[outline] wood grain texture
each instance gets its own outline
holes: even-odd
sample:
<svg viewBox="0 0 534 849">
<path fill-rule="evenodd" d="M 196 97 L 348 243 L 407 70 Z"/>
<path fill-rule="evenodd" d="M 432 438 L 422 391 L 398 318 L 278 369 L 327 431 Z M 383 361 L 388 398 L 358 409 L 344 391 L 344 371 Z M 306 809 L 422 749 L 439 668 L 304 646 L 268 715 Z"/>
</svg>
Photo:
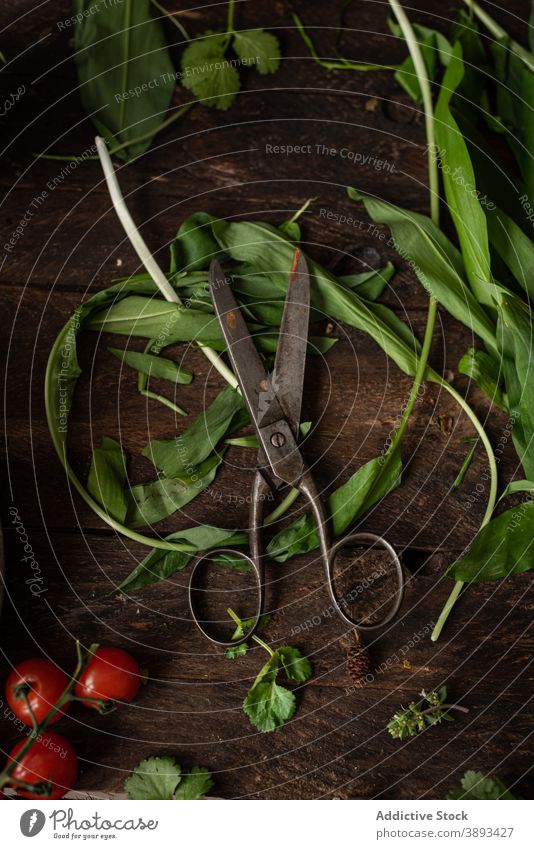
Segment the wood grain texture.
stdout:
<svg viewBox="0 0 534 849">
<path fill-rule="evenodd" d="M 67 670 L 73 665 L 74 640 L 123 645 L 148 669 L 148 681 L 135 703 L 105 717 L 76 709 L 59 730 L 75 743 L 82 762 L 81 788 L 118 794 L 128 773 L 142 757 L 169 752 L 185 765 L 205 764 L 215 771 L 217 795 L 230 798 L 443 798 L 467 767 L 497 774 L 526 798 L 531 790 L 532 603 L 529 573 L 498 584 L 472 587 L 462 597 L 441 642 L 432 644 L 428 633 L 451 588 L 445 568 L 472 539 L 485 510 L 484 457 L 479 450 L 460 490 L 450 491 L 474 430 L 449 396 L 428 384 L 416 406 L 404 443 L 404 483 L 364 519 L 360 528 L 386 534 L 404 558 L 408 591 L 401 617 L 371 643 L 372 678 L 363 689 L 352 689 L 345 662 L 352 638 L 330 611 L 319 562 L 311 555 L 269 566 L 269 642 L 297 644 L 314 662 L 313 680 L 296 688 L 299 710 L 283 731 L 262 736 L 247 722 L 240 705 L 263 659 L 259 647 L 234 663 L 203 641 L 191 622 L 186 603 L 187 572 L 127 597 L 112 593 L 147 550 L 110 532 L 72 492 L 52 449 L 44 415 L 43 382 L 48 352 L 63 323 L 81 300 L 110 284 L 112 277 L 140 269 L 112 212 L 96 161 L 78 165 L 34 159 L 34 152 L 81 153 L 92 145 L 93 131 L 79 104 L 69 33 L 57 25 L 71 14 L 68 0 L 47 4 L 1 0 L 0 23 L 13 25 L 5 52 L 15 59 L 0 76 L 0 101 L 22 82 L 28 90 L 5 119 L 4 167 L 0 169 L 2 245 L 30 209 L 35 211 L 12 253 L 3 253 L 0 281 L 7 434 L 1 469 L 8 582 L 2 626 L 2 673 L 22 658 L 43 652 Z M 308 197 L 318 197 L 303 218 L 304 245 L 324 265 L 348 273 L 394 261 L 398 270 L 383 299 L 423 337 L 427 297 L 408 265 L 387 246 L 386 229 L 370 227 L 361 205 L 347 200 L 347 184 L 423 212 L 427 210 L 424 123 L 389 74 L 326 74 L 309 59 L 282 2 L 239 3 L 239 26 L 272 26 L 282 41 L 285 59 L 278 75 L 263 78 L 248 73 L 234 109 L 225 114 L 195 107 L 184 121 L 160 135 L 149 154 L 118 172 L 134 217 L 165 268 L 169 245 L 181 221 L 193 211 L 279 222 L 291 216 Z M 410 383 L 365 334 L 336 325 L 337 344 L 325 359 L 309 358 L 303 416 L 315 424 L 305 452 L 325 493 L 346 480 L 356 467 L 382 452 L 408 398 Z M 69 452 L 78 474 L 86 476 L 92 444 L 104 435 L 119 437 L 130 455 L 133 479 L 147 480 L 154 472 L 140 453 L 149 439 L 176 436 L 188 423 L 136 393 L 135 377 L 105 352 L 110 344 L 124 345 L 124 339 L 87 333 L 81 341 L 82 376 L 73 409 Z M 248 505 L 235 496 L 248 493 L 253 453 L 232 447 L 211 491 L 157 527 L 161 534 L 199 522 L 246 527 Z M 506 419 L 457 373 L 458 359 L 473 341 L 467 330 L 440 313 L 430 359 L 470 399 L 495 444 L 503 443 L 500 472 L 504 481 L 515 474 L 517 461 L 506 434 Z M 384 728 L 398 707 L 446 681 L 452 698 L 470 708 L 470 714 L 400 745 Z M 398 61 L 405 53 L 386 28 L 386 6 L 357 0 L 349 10 L 345 52 L 361 61 Z M 169 352 L 195 373 L 193 384 L 177 388 L 176 401 L 194 416 L 223 385 L 199 351 L 177 346 Z M 309 25 L 323 55 L 333 55 L 336 23 L 324 3 L 292 3 Z M 171 2 L 192 32 L 223 25 L 224 9 Z M 458 5 L 416 2 L 413 18 L 445 30 Z M 17 508 L 39 569 L 41 595 L 33 596 L 28 581 L 35 576 L 24 557 L 10 508 Z M 524 40 L 527 3 L 517 1 L 494 13 L 516 38 Z M 10 748 L 19 734 L 4 714 L 0 722 L 0 748 Z M 272 148 L 309 144 L 312 152 L 286 155 Z M 229 573 L 226 578 L 239 599 L 244 577 Z M 478 484 L 482 489 L 472 508 L 465 507 Z M 361 596 L 371 606 L 371 592 L 388 590 L 377 586 Z"/>
</svg>

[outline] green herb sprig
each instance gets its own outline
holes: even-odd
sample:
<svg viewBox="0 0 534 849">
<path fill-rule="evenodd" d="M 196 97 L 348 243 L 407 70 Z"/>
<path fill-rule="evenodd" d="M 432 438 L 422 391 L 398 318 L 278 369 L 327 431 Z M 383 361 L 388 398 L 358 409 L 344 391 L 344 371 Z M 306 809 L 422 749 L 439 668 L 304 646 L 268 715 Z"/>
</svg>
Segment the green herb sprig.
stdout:
<svg viewBox="0 0 534 849">
<path fill-rule="evenodd" d="M 144 758 L 135 768 L 132 773 L 125 781 L 125 787 L 129 800 L 199 800 L 204 798 L 213 786 L 212 774 L 208 769 L 201 767 L 194 767 L 189 770 L 184 770 L 172 756 Z"/>
<path fill-rule="evenodd" d="M 277 681 L 279 675 L 282 671 L 289 680 L 302 683 L 309 679 L 313 673 L 310 661 L 302 655 L 299 649 L 286 645 L 274 650 L 255 634 L 251 639 L 268 653 L 269 658 L 258 674 L 243 703 L 243 709 L 252 724 L 262 732 L 271 732 L 281 727 L 294 715 L 296 708 L 296 699 L 294 693 L 281 685 Z M 232 609 L 228 609 L 228 613 L 236 625 L 235 639 L 244 635 L 250 626 L 247 621 L 241 620 Z"/>
<path fill-rule="evenodd" d="M 416 735 L 432 725 L 438 724 L 444 721 L 453 721 L 454 717 L 449 714 L 452 709 L 464 713 L 468 713 L 468 709 L 460 705 L 446 703 L 447 689 L 444 685 L 438 691 L 434 691 L 428 694 L 422 691 L 422 700 L 410 703 L 407 708 L 401 708 L 388 723 L 387 728 L 391 736 L 396 739 L 403 740 Z"/>
<path fill-rule="evenodd" d="M 500 779 L 496 777 L 489 777 L 478 771 L 467 770 L 461 780 L 461 787 L 450 790 L 447 795 L 447 799 L 454 800 L 515 800 L 516 798 L 506 787 Z"/>
</svg>

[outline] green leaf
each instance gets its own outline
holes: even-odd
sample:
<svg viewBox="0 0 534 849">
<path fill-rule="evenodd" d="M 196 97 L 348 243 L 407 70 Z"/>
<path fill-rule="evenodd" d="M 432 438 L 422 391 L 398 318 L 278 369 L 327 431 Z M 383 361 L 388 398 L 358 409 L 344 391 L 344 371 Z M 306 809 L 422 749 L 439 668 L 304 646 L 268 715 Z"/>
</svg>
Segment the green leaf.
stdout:
<svg viewBox="0 0 534 849">
<path fill-rule="evenodd" d="M 129 800 L 171 800 L 181 778 L 181 769 L 173 757 L 151 757 L 140 762 L 131 775 L 124 781 Z"/>
<path fill-rule="evenodd" d="M 420 346 L 406 326 L 406 333 L 411 337 L 411 345 L 393 328 L 392 321 L 396 319 L 393 312 L 386 307 L 367 302 L 348 290 L 318 264 L 307 257 L 311 280 L 311 301 L 314 308 L 338 321 L 342 321 L 367 333 L 377 342 L 405 373 L 414 375 Z M 270 283 L 271 291 L 276 288 L 284 296 L 287 286 L 295 245 L 276 228 L 257 222 L 230 222 L 219 220 L 213 224 L 214 234 L 221 247 L 225 249 L 233 259 L 243 263 L 238 275 L 244 276 L 254 272 L 258 278 L 262 276 Z M 429 367 L 425 379 L 438 380 L 437 375 Z M 385 320 L 384 315 L 395 317 L 390 321 Z M 378 305 L 383 307 L 381 312 L 375 309 Z"/>
<path fill-rule="evenodd" d="M 477 384 L 500 409 L 507 410 L 507 403 L 503 395 L 500 385 L 503 379 L 502 367 L 496 359 L 484 351 L 470 347 L 459 361 L 458 368 L 459 372 L 467 376 Z"/>
<path fill-rule="evenodd" d="M 205 768 L 199 767 L 193 767 L 189 772 L 183 773 L 179 784 L 175 791 L 175 799 L 180 800 L 199 800 L 204 798 L 209 791 L 214 785 L 211 772 Z"/>
<path fill-rule="evenodd" d="M 177 342 L 192 341 L 207 343 L 213 340 L 223 341 L 217 318 L 213 315 L 208 314 L 178 304 L 167 302 L 158 298 L 150 298 L 132 295 L 93 315 L 89 324 L 89 329 L 130 336 L 139 336 L 154 340 L 158 340 L 161 348 Z"/>
<path fill-rule="evenodd" d="M 399 451 L 386 462 L 384 457 L 374 458 L 355 472 L 348 481 L 332 493 L 328 502 L 329 511 L 332 521 L 334 535 L 338 536 L 345 532 L 363 513 L 367 511 L 400 483 L 402 471 L 402 464 Z M 298 554 L 306 553 L 318 547 L 319 542 L 315 522 L 311 514 L 307 513 L 301 516 L 272 538 L 267 547 L 267 554 L 279 562 L 284 562 Z"/>
<path fill-rule="evenodd" d="M 378 270 L 373 270 L 352 275 L 349 275 L 338 278 L 340 282 L 348 288 L 354 291 L 361 297 L 369 300 L 374 301 L 381 297 L 385 288 L 395 272 L 395 268 L 392 262 L 388 262 L 386 266 Z"/>
<path fill-rule="evenodd" d="M 525 303 L 514 295 L 503 290 L 498 290 L 497 301 L 499 315 L 498 332 L 502 350 L 502 362 L 510 414 L 513 419 L 512 438 L 520 461 L 524 469 L 526 478 L 534 479 L 534 364 L 532 360 L 532 313 Z"/>
<path fill-rule="evenodd" d="M 246 423 L 248 419 L 241 394 L 227 385 L 209 406 L 201 413 L 184 433 L 172 440 L 151 440 L 143 450 L 143 455 L 152 461 L 158 470 L 167 478 L 187 478 L 195 474 L 197 468 L 214 450 L 220 441 L 230 430 L 234 430 Z"/>
<path fill-rule="evenodd" d="M 276 678 L 279 669 L 280 659 L 276 651 L 260 671 L 255 681 L 244 700 L 243 707 L 245 713 L 253 724 L 261 731 L 268 732 L 275 730 L 280 727 L 293 716 L 296 708 L 296 700 L 294 694 L 276 683 Z"/>
<path fill-rule="evenodd" d="M 131 487 L 128 493 L 128 510 L 126 518 L 127 524 L 133 528 L 154 524 L 171 515 L 194 499 L 214 481 L 220 463 L 223 457 L 214 455 L 198 468 L 198 476 L 196 480 L 186 485 L 177 480 L 162 477 L 145 484 L 141 484 Z"/>
<path fill-rule="evenodd" d="M 526 492 L 532 497 L 534 497 L 534 482 L 527 480 L 517 480 L 509 483 L 498 500 L 501 501 L 513 494 Z"/>
<path fill-rule="evenodd" d="M 279 68 L 281 57 L 279 41 L 274 35 L 261 29 L 235 32 L 232 46 L 241 61 L 254 66 L 260 74 L 275 73 Z"/>
<path fill-rule="evenodd" d="M 388 225 L 392 234 L 394 247 L 406 258 L 410 260 L 417 276 L 423 285 L 452 315 L 478 335 L 483 340 L 490 350 L 496 353 L 495 328 L 492 321 L 464 281 L 461 275 L 462 263 L 461 256 L 438 227 L 427 217 L 368 196 L 363 196 L 353 189 L 349 189 L 349 196 L 357 200 L 362 199 L 368 213 L 375 222 Z"/>
<path fill-rule="evenodd" d="M 176 85 L 175 73 L 161 22 L 152 16 L 150 0 L 125 0 L 119 3 L 108 3 L 104 9 L 100 0 L 74 0 L 73 8 L 76 16 L 74 58 L 78 72 L 80 97 L 86 113 L 90 116 L 99 133 L 114 144 L 128 142 L 127 146 L 116 154 L 125 161 L 143 153 L 150 145 L 153 133 L 158 129 L 172 100 Z M 147 139 L 135 141 L 138 137 L 148 135 Z"/>
<path fill-rule="evenodd" d="M 110 516 L 122 523 L 126 517 L 127 507 L 127 499 L 124 487 L 127 479 L 126 458 L 119 443 L 108 437 L 103 437 L 100 447 L 94 449 L 87 484 L 88 491 L 103 508 L 108 512 Z"/>
<path fill-rule="evenodd" d="M 448 64 L 451 47 L 448 41 L 441 33 L 418 24 L 412 24 L 413 29 L 423 57 L 429 81 L 433 81 L 436 76 L 438 65 L 438 58 L 444 65 Z M 417 73 L 410 54 L 395 72 L 395 79 L 416 103 L 422 103 L 422 95 Z M 403 38 L 401 27 L 393 19 L 388 19 L 388 25 L 393 34 Z"/>
<path fill-rule="evenodd" d="M 467 770 L 461 780 L 461 787 L 450 791 L 447 796 L 447 799 L 476 800 L 515 800 L 516 798 L 505 786 L 501 780 L 495 777 L 488 777 L 479 771 Z"/>
<path fill-rule="evenodd" d="M 241 621 L 237 625 L 232 636 L 232 640 L 241 639 L 252 627 L 254 620 L 252 617 Z M 231 646 L 226 649 L 224 653 L 227 659 L 236 659 L 246 654 L 249 648 L 246 642 L 235 646 Z M 264 630 L 271 618 L 269 615 L 263 615 L 260 619 L 256 633 L 259 634 Z"/>
<path fill-rule="evenodd" d="M 449 108 L 451 97 L 462 80 L 464 71 L 462 57 L 462 48 L 460 42 L 456 42 L 452 50 L 451 59 L 444 76 L 435 112 L 435 126 L 436 140 L 441 160 L 441 168 L 448 206 L 455 225 L 462 251 L 466 274 L 473 292 L 481 305 L 493 306 L 490 265 L 490 259 L 486 218 L 477 195 L 476 181 L 468 150 L 462 134 Z"/>
<path fill-rule="evenodd" d="M 222 110 L 228 109 L 232 104 L 240 87 L 240 80 L 238 72 L 231 61 L 225 58 L 225 53 L 227 40 L 225 34 L 215 33 L 192 41 L 183 52 L 181 60 L 182 72 L 182 84 L 193 93 L 198 100 L 205 106 L 213 107 Z"/>
<path fill-rule="evenodd" d="M 171 244 L 171 274 L 184 271 L 191 272 L 208 268 L 211 260 L 216 258 L 222 261 L 223 254 L 213 236 L 211 228 L 211 224 L 215 219 L 210 215 L 204 212 L 198 212 L 192 214 L 182 223 L 174 240 Z"/>
<path fill-rule="evenodd" d="M 175 532 L 164 539 L 187 547 L 190 551 L 166 551 L 159 549 L 154 549 L 143 559 L 116 589 L 121 592 L 132 592 L 159 581 L 167 579 L 177 572 L 183 570 L 190 562 L 194 554 L 211 548 L 237 545 L 246 542 L 246 535 L 208 525 L 200 525 L 193 528 Z"/>
<path fill-rule="evenodd" d="M 312 674 L 312 666 L 308 658 L 303 656 L 298 648 L 290 646 L 282 646 L 276 650 L 282 663 L 286 675 L 288 679 L 300 682 L 304 682 L 310 678 Z"/>
<path fill-rule="evenodd" d="M 122 350 L 114 348 L 107 348 L 113 355 L 128 366 L 146 375 L 168 380 L 177 384 L 190 384 L 193 374 L 180 366 L 172 360 L 150 354 L 138 352 Z"/>
<path fill-rule="evenodd" d="M 454 563 L 450 568 L 447 575 L 457 581 L 479 583 L 497 580 L 534 569 L 534 501 L 529 501 L 512 508 L 493 519 L 478 532 L 467 555 Z"/>
<path fill-rule="evenodd" d="M 534 282 L 532 272 L 534 265 L 534 244 L 516 223 L 500 209 L 487 207 L 486 213 L 488 221 L 489 235 L 491 243 L 523 289 L 527 294 L 530 300 L 534 300 Z"/>
</svg>

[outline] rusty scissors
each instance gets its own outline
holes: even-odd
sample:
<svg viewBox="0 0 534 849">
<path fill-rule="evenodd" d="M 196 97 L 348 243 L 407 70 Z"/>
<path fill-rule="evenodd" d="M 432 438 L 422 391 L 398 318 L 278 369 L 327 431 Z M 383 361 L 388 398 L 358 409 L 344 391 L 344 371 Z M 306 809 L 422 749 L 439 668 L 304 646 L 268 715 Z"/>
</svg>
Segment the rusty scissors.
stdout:
<svg viewBox="0 0 534 849">
<path fill-rule="evenodd" d="M 189 602 L 194 621 L 207 639 L 221 646 L 239 645 L 254 634 L 263 615 L 265 602 L 265 557 L 262 546 L 263 512 L 266 499 L 284 484 L 296 488 L 308 501 L 317 525 L 320 549 L 327 589 L 334 609 L 344 623 L 363 632 L 384 626 L 396 616 L 402 602 L 404 587 L 402 567 L 396 552 L 383 537 L 368 533 L 349 534 L 332 546 L 327 513 L 312 474 L 299 449 L 297 442 L 300 420 L 308 339 L 310 296 L 310 277 L 306 261 L 301 251 L 296 249 L 290 273 L 273 373 L 268 374 L 253 341 L 231 288 L 231 282 L 217 261 L 211 262 L 209 281 L 214 307 L 230 359 L 259 442 L 259 452 L 252 487 L 249 518 L 249 534 L 250 556 L 238 550 L 222 549 L 211 551 L 197 560 L 192 570 L 189 587 Z M 198 571 L 202 564 L 222 555 L 243 559 L 253 572 L 257 594 L 255 611 L 249 631 L 237 640 L 222 640 L 209 633 L 195 609 Z M 381 621 L 366 625 L 351 616 L 343 599 L 337 592 L 334 577 L 335 558 L 343 547 L 358 545 L 385 549 L 393 565 L 396 584 L 392 604 Z"/>
</svg>

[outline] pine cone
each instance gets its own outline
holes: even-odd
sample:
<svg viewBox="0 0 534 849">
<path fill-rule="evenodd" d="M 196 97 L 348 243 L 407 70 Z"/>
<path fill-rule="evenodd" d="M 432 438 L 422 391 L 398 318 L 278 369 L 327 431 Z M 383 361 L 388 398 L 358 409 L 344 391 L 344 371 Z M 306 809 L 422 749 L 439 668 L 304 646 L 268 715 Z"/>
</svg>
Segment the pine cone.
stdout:
<svg viewBox="0 0 534 849">
<path fill-rule="evenodd" d="M 359 631 L 355 629 L 354 635 L 356 646 L 349 648 L 347 654 L 347 669 L 352 682 L 355 687 L 363 687 L 366 683 L 365 679 L 371 672 L 371 667 L 369 654 L 367 649 L 363 643 Z"/>
</svg>

